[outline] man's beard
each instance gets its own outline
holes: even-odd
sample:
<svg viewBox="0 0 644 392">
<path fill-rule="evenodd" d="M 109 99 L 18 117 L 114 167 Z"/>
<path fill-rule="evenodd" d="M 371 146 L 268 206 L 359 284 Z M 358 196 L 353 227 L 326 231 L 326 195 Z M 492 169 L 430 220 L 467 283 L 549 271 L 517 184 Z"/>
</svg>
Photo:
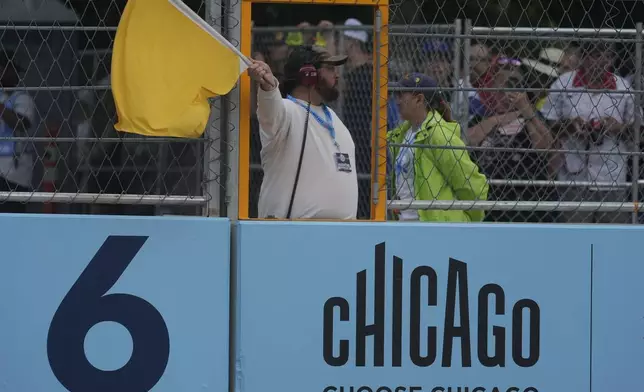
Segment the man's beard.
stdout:
<svg viewBox="0 0 644 392">
<path fill-rule="evenodd" d="M 326 81 L 322 81 L 316 86 L 316 90 L 325 103 L 330 103 L 336 101 L 339 97 L 339 93 L 338 89 L 334 86 L 330 86 Z"/>
</svg>

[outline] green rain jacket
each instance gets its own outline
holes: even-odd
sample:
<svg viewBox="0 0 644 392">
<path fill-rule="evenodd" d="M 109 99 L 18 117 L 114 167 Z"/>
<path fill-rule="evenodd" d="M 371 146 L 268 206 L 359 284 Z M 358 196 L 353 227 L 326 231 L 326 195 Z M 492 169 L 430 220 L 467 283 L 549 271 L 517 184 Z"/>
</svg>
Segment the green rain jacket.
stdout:
<svg viewBox="0 0 644 392">
<path fill-rule="evenodd" d="M 447 146 L 461 147 L 460 149 L 438 148 L 414 148 L 414 190 L 416 194 L 416 200 L 458 200 L 462 201 L 477 200 L 487 200 L 489 187 L 486 178 L 479 170 L 478 166 L 471 160 L 467 150 L 461 148 L 465 146 L 460 136 L 460 127 L 458 123 L 445 121 L 437 111 L 430 111 L 417 134 L 414 143 L 418 145 Z M 481 222 L 485 215 L 485 211 L 479 210 L 418 210 L 420 221 L 443 222 Z M 402 144 L 411 124 L 406 121 L 398 127 L 388 132 L 387 137 L 389 143 Z M 394 160 L 398 155 L 400 147 L 395 147 L 392 151 Z M 395 185 L 395 172 L 392 176 Z"/>
</svg>

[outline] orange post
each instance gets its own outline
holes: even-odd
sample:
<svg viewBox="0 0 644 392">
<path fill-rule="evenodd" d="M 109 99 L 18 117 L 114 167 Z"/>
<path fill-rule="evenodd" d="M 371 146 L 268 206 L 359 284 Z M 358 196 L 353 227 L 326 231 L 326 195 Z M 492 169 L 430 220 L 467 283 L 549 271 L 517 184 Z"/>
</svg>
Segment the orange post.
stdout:
<svg viewBox="0 0 644 392">
<path fill-rule="evenodd" d="M 251 83 L 250 78 L 247 73 L 242 73 L 240 80 L 240 101 L 239 114 L 240 112 L 238 146 L 239 150 L 238 175 L 238 219 L 248 219 L 249 215 L 250 177 L 250 135 L 251 131 L 250 127 L 251 107 Z M 251 21 L 252 3 L 248 1 L 243 1 L 241 5 L 241 27 L 240 39 L 241 37 L 240 49 L 243 54 L 248 57 L 252 57 L 251 49 L 252 37 Z"/>
<path fill-rule="evenodd" d="M 379 72 L 374 72 L 373 94 L 373 120 L 377 117 L 379 121 L 373 121 L 372 142 L 372 184 L 377 183 L 378 204 L 372 204 L 371 211 L 372 221 L 385 221 L 387 208 L 386 159 L 387 108 L 388 54 L 388 34 L 389 0 L 241 0 L 241 52 L 248 57 L 251 57 L 252 28 L 251 24 L 252 16 L 252 4 L 259 3 L 275 3 L 290 4 L 370 6 L 374 8 L 374 14 L 379 16 L 380 24 L 379 40 L 374 40 L 374 55 L 373 61 L 374 71 L 378 66 Z M 238 196 L 239 200 L 239 220 L 249 219 L 250 163 L 250 94 L 251 88 L 249 75 L 243 73 L 240 80 L 239 158 L 238 166 L 239 172 Z"/>
<path fill-rule="evenodd" d="M 387 193 L 386 174 L 387 144 L 386 146 L 387 120 L 388 80 L 388 30 L 389 8 L 386 3 L 375 8 L 374 23 L 380 31 L 376 33 L 379 39 L 374 39 L 373 61 L 374 65 L 372 99 L 373 116 L 372 127 L 372 184 L 378 184 L 378 188 L 372 187 L 372 201 L 377 195 L 377 203 L 371 203 L 371 221 L 386 221 L 387 211 Z M 378 66 L 378 72 L 375 71 Z"/>
</svg>

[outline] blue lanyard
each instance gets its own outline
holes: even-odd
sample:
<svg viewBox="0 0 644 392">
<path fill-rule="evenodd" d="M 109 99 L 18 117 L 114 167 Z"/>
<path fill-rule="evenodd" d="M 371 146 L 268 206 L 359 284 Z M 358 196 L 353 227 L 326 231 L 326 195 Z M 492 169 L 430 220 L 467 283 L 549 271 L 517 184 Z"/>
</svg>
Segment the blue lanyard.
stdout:
<svg viewBox="0 0 644 392">
<path fill-rule="evenodd" d="M 336 134 L 333 125 L 333 121 L 332 116 L 329 109 L 325 105 L 321 105 L 326 118 L 326 120 L 321 118 L 318 114 L 312 111 L 309 111 L 311 116 L 322 126 L 328 131 L 336 147 L 339 147 L 336 138 Z M 287 98 L 297 104 L 302 108 L 307 109 L 307 106 L 290 95 L 288 95 Z"/>
<path fill-rule="evenodd" d="M 415 156 L 414 151 L 411 147 L 401 147 L 399 153 L 397 158 L 396 156 L 395 170 L 397 174 L 403 173 L 407 173 L 408 171 L 403 165 L 403 160 L 404 156 L 408 151 L 412 153 L 412 157 Z M 405 136 L 404 140 L 404 144 L 408 144 L 410 145 L 415 143 L 416 136 L 418 132 L 418 130 L 410 132 Z M 413 157 L 411 164 L 414 164 Z"/>
</svg>

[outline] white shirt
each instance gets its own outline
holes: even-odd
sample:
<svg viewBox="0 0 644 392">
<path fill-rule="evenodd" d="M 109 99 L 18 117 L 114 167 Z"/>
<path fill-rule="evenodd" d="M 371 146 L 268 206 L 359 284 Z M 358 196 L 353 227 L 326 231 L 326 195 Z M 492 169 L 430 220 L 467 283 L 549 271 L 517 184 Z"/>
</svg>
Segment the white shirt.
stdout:
<svg viewBox="0 0 644 392">
<path fill-rule="evenodd" d="M 335 113 L 330 108 L 337 146 L 328 130 L 324 127 L 310 114 L 308 124 L 308 131 L 300 175 L 292 211 L 291 218 L 342 219 L 356 219 L 358 196 L 357 176 L 355 169 L 355 145 L 348 130 Z M 268 92 L 258 88 L 257 110 L 262 147 L 261 158 L 264 175 L 259 198 L 259 218 L 271 217 L 286 218 L 301 150 L 307 110 L 289 99 L 282 99 L 278 87 Z M 338 154 L 347 154 L 351 167 L 351 172 L 337 170 Z M 325 118 L 322 108 L 311 105 L 311 112 L 317 113 L 321 118 Z"/>
<path fill-rule="evenodd" d="M 541 111 L 547 120 L 560 121 L 577 117 L 587 121 L 598 120 L 604 117 L 612 117 L 621 123 L 627 125 L 633 124 L 634 118 L 634 99 L 631 93 L 622 93 L 630 90 L 630 84 L 624 79 L 616 75 L 616 93 L 590 93 L 583 91 L 584 87 L 573 87 L 573 80 L 576 70 L 562 75 L 551 85 L 551 90 L 566 89 L 566 92 L 550 92 Z M 561 181 L 583 181 L 621 183 L 626 182 L 627 166 L 627 155 L 606 154 L 612 152 L 628 152 L 634 148 L 619 138 L 606 135 L 600 145 L 596 145 L 575 139 L 569 138 L 563 141 L 563 149 L 600 152 L 605 154 L 586 154 L 571 153 L 565 154 L 565 164 L 558 176 Z"/>
<path fill-rule="evenodd" d="M 0 176 L 9 181 L 24 187 L 31 188 L 34 163 L 33 144 L 26 142 L 11 142 L 2 140 L 0 143 Z M 29 94 L 22 92 L 14 92 L 11 94 L 0 92 L 0 102 L 17 114 L 24 117 L 30 121 L 31 128 L 23 132 L 15 132 L 8 127 L 0 117 L 0 136 L 5 137 L 13 136 L 20 137 L 34 136 L 34 131 L 37 127 L 37 120 L 35 103 Z"/>
<path fill-rule="evenodd" d="M 395 172 L 397 196 L 399 200 L 411 202 L 415 199 L 414 172 L 414 148 L 408 147 L 401 147 L 396 158 Z M 401 210 L 399 220 L 418 220 L 419 216 L 417 210 L 408 210 Z M 407 133 L 404 140 L 404 144 L 414 144 L 418 129 L 414 129 L 410 128 Z"/>
</svg>

